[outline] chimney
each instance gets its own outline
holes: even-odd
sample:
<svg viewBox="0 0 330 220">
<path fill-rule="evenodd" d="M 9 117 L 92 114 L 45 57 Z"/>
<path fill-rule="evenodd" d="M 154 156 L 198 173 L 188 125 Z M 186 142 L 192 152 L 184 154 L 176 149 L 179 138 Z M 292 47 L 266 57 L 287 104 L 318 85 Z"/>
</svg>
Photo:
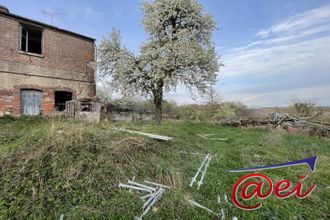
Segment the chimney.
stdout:
<svg viewBox="0 0 330 220">
<path fill-rule="evenodd" d="M 2 12 L 9 13 L 9 12 L 8 8 L 2 5 L 0 5 L 0 12 Z"/>
</svg>

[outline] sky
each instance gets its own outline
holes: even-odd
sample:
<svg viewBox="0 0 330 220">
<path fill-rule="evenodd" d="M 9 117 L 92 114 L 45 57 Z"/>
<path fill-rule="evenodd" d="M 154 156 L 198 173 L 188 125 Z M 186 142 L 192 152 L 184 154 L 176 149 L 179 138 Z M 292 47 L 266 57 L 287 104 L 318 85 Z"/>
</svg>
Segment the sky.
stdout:
<svg viewBox="0 0 330 220">
<path fill-rule="evenodd" d="M 216 88 L 225 101 L 239 101 L 251 107 L 289 106 L 295 99 L 313 100 L 319 105 L 330 105 L 330 0 L 324 0 L 213 0 L 200 0 L 205 10 L 217 20 L 218 30 L 214 32 L 213 38 L 220 61 L 225 66 L 219 70 Z M 140 44 L 148 38 L 140 22 L 142 14 L 140 9 L 141 1 L 137 0 L 106 0 L 102 1 L 94 0 L 0 0 L 0 4 L 9 8 L 10 12 L 46 23 L 51 23 L 50 17 L 44 14 L 43 11 L 58 13 L 54 15 L 53 25 L 95 38 L 98 44 L 114 27 L 120 29 L 123 43 L 128 49 L 138 53 Z M 165 97 L 181 104 L 193 103 L 202 101 L 192 99 L 191 95 L 182 87 L 178 87 L 176 91 L 168 93 Z"/>
</svg>

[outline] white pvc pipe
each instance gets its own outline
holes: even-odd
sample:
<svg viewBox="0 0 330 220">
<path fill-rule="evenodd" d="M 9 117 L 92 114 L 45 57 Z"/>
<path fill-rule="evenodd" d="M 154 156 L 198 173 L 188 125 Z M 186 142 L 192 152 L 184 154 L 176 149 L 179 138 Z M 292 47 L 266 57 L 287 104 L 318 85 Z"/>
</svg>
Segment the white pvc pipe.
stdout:
<svg viewBox="0 0 330 220">
<path fill-rule="evenodd" d="M 160 199 L 162 195 L 165 191 L 165 189 L 161 188 L 157 191 L 158 193 L 154 198 L 145 209 L 143 213 L 138 217 L 134 218 L 136 219 L 140 219 L 139 220 L 143 218 L 149 211 L 152 206 Z"/>
<path fill-rule="evenodd" d="M 189 185 L 191 188 L 193 184 L 195 182 L 197 177 L 198 177 L 198 173 L 199 174 L 201 170 L 204 165 L 204 164 L 210 155 L 208 153 L 205 157 L 205 158 L 199 168 L 197 172 L 193 178 L 192 179 L 190 184 Z"/>
<path fill-rule="evenodd" d="M 138 183 L 133 181 L 128 181 L 128 184 L 134 185 L 140 187 L 153 191 L 156 191 L 158 189 L 151 187 L 147 186 L 143 184 Z"/>
<path fill-rule="evenodd" d="M 221 209 L 221 220 L 224 220 L 225 218 L 225 214 L 223 209 Z"/>
<path fill-rule="evenodd" d="M 143 211 L 151 202 L 151 200 L 152 202 L 159 193 L 160 193 L 161 189 L 162 188 L 159 189 L 150 196 L 148 200 L 144 203 L 142 209 L 143 207 Z"/>
<path fill-rule="evenodd" d="M 134 134 L 138 134 L 146 136 L 152 138 L 166 141 L 170 141 L 174 138 L 171 137 L 159 135 L 152 134 L 144 132 L 135 131 L 121 128 L 112 128 L 113 130 L 122 131 L 128 132 Z"/>
<path fill-rule="evenodd" d="M 146 199 L 153 195 L 153 193 L 152 193 L 139 197 L 143 200 Z"/>
<path fill-rule="evenodd" d="M 228 198 L 226 194 L 224 194 L 224 199 L 226 203 L 230 203 L 228 201 Z"/>
<path fill-rule="evenodd" d="M 136 190 L 150 192 L 150 193 L 153 191 L 143 188 L 130 185 L 128 185 L 120 183 L 118 186 L 119 187 L 126 188 L 135 189 Z"/>
<path fill-rule="evenodd" d="M 159 187 L 169 189 L 171 189 L 171 187 L 161 184 L 149 181 L 144 180 L 145 183 Z"/>
<path fill-rule="evenodd" d="M 207 211 L 213 214 L 214 214 L 214 212 L 208 208 L 192 200 L 188 200 L 190 199 L 186 200 L 192 205 L 198 207 Z"/>
<path fill-rule="evenodd" d="M 203 182 L 205 174 L 210 162 L 211 158 L 211 155 L 208 159 L 208 161 L 207 161 L 203 171 L 202 174 L 201 178 L 198 183 L 198 188 L 196 189 L 199 189 Z"/>
</svg>

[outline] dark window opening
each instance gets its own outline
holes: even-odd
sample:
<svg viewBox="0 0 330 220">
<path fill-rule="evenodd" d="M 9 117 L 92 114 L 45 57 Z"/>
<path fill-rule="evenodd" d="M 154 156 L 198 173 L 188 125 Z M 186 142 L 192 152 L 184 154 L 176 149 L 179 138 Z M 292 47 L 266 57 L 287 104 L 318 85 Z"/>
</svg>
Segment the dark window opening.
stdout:
<svg viewBox="0 0 330 220">
<path fill-rule="evenodd" d="M 22 26 L 21 31 L 21 36 L 20 43 L 21 41 L 20 49 L 21 51 L 38 54 L 42 54 L 42 30 L 35 28 L 30 27 Z"/>
<path fill-rule="evenodd" d="M 60 91 L 56 91 L 55 94 L 55 109 L 58 111 L 64 111 L 65 109 L 65 105 L 66 101 L 68 101 L 72 100 L 72 92 Z"/>
<path fill-rule="evenodd" d="M 81 108 L 81 111 L 84 112 L 91 112 L 92 110 L 92 103 L 85 102 L 81 102 L 81 106 L 80 104 Z"/>
</svg>

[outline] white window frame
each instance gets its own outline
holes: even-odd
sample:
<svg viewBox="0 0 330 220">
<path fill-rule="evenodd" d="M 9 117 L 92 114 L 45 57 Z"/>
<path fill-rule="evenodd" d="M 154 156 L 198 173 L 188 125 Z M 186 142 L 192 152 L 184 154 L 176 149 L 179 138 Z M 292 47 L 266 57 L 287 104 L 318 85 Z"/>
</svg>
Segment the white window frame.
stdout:
<svg viewBox="0 0 330 220">
<path fill-rule="evenodd" d="M 19 41 L 19 51 L 22 53 L 38 56 L 44 57 L 43 56 L 43 30 L 39 28 L 35 28 L 38 29 L 41 31 L 41 53 L 36 53 L 28 52 L 28 43 L 29 33 L 27 25 L 21 24 L 20 24 Z M 26 37 L 25 41 L 26 46 L 25 50 L 22 50 L 22 32 L 24 28 L 26 31 Z"/>
</svg>

